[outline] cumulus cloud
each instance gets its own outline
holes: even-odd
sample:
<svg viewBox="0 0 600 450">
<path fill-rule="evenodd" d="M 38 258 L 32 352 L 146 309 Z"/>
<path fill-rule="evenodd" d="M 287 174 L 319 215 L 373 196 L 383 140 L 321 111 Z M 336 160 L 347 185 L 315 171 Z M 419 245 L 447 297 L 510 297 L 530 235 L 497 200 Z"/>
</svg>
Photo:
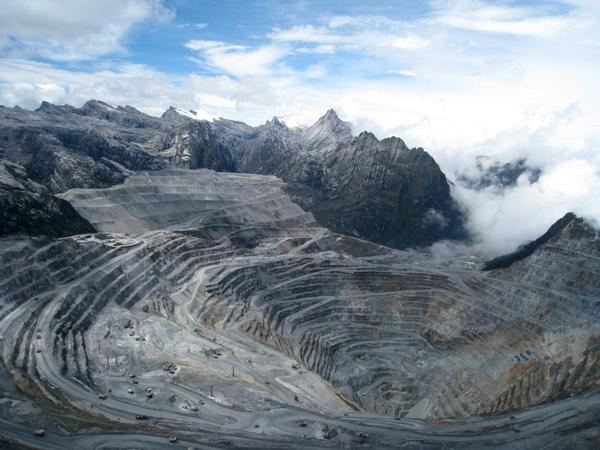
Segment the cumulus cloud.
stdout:
<svg viewBox="0 0 600 450">
<path fill-rule="evenodd" d="M 41 56 L 49 59 L 65 61 L 70 60 L 92 59 L 105 54 L 124 51 L 122 40 L 132 25 L 147 19 L 167 20 L 172 17 L 172 11 L 166 8 L 157 0 L 107 0 L 100 2 L 89 0 L 65 0 L 58 3 L 50 0 L 32 0 L 28 1 L 1 1 L 2 11 L 0 18 L 0 43 L 4 54 L 27 56 Z"/>
<path fill-rule="evenodd" d="M 521 178 L 516 187 L 499 193 L 491 189 L 480 191 L 469 190 L 459 186 L 454 189 L 459 200 L 469 206 L 468 226 L 476 238 L 476 248 L 486 254 L 498 254 L 514 250 L 521 244 L 536 238 L 547 228 L 565 213 L 572 211 L 581 216 L 593 221 L 600 219 L 600 206 L 595 199 L 596 194 L 600 188 L 600 177 L 596 167 L 584 160 L 572 160 L 559 163 L 550 168 L 542 175 L 537 183 L 530 183 Z"/>
<path fill-rule="evenodd" d="M 460 0 L 448 2 L 438 2 L 436 19 L 439 23 L 453 27 L 489 32 L 541 37 L 555 36 L 567 30 L 575 23 L 566 15 L 550 15 L 546 8 L 503 5 L 492 4 L 476 0 Z"/>
<path fill-rule="evenodd" d="M 211 40 L 193 40 L 186 43 L 186 47 L 192 50 L 199 52 L 208 66 L 213 69 L 239 77 L 268 74 L 272 71 L 273 65 L 282 59 L 290 50 L 285 46 L 279 45 L 273 45 L 261 46 L 257 48 L 250 48 L 246 46 L 229 44 L 224 42 Z"/>
<path fill-rule="evenodd" d="M 312 48 L 315 53 L 334 53 L 335 50 L 340 49 L 347 51 L 381 51 L 382 56 L 385 51 L 402 50 L 418 50 L 428 46 L 428 40 L 415 33 L 415 27 L 406 22 L 392 20 L 382 17 L 353 17 L 340 16 L 330 19 L 326 25 L 319 26 L 307 25 L 296 25 L 286 29 L 276 28 L 269 34 L 269 38 L 276 42 L 315 44 Z M 301 49 L 306 52 L 306 46 Z"/>
</svg>

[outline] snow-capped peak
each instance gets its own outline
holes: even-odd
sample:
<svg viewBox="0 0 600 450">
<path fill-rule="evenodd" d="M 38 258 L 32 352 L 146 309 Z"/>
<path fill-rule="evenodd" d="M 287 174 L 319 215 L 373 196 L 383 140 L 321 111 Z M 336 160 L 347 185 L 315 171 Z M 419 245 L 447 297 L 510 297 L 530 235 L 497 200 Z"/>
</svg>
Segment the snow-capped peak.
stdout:
<svg viewBox="0 0 600 450">
<path fill-rule="evenodd" d="M 205 121 L 215 121 L 218 117 L 212 114 L 202 110 L 185 110 L 178 108 L 173 108 L 177 113 L 183 116 L 190 118 L 194 120 Z"/>
</svg>

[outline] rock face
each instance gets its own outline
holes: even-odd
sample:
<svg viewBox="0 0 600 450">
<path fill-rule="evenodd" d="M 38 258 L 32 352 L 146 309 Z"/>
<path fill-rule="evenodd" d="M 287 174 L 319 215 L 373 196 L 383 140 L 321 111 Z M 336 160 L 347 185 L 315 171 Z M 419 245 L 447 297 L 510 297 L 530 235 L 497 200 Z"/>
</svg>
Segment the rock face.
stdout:
<svg viewBox="0 0 600 450">
<path fill-rule="evenodd" d="M 28 179 L 42 186 L 50 196 L 74 188 L 101 188 L 123 182 L 132 171 L 172 168 L 199 169 L 276 175 L 287 183 L 285 188 L 294 201 L 313 214 L 320 223 L 336 231 L 398 248 L 427 245 L 439 239 L 463 238 L 462 216 L 451 196 L 448 182 L 435 161 L 422 149 L 409 149 L 398 137 L 379 140 L 367 131 L 354 138 L 349 123 L 341 121 L 331 109 L 312 126 L 303 130 L 289 128 L 276 117 L 257 128 L 226 119 L 197 120 L 202 114 L 169 108 L 160 119 L 148 116 L 129 106 L 115 108 L 103 102 L 91 100 L 82 107 L 57 106 L 44 102 L 35 113 L 16 108 L 0 108 L 0 157 L 22 166 Z M 28 203 L 39 216 L 52 216 L 43 203 Z M 9 230 L 35 232 L 30 228 L 13 227 Z M 48 203 L 55 210 L 60 201 L 53 200 Z"/>
<path fill-rule="evenodd" d="M 308 151 L 326 152 L 334 150 L 341 144 L 347 143 L 353 138 L 352 134 L 351 125 L 347 122 L 341 121 L 334 110 L 331 109 L 313 125 L 302 133 L 302 145 Z"/>
<path fill-rule="evenodd" d="M 483 270 L 490 270 L 509 267 L 514 263 L 527 257 L 534 253 L 538 248 L 561 233 L 568 226 L 574 221 L 582 222 L 572 213 L 568 213 L 551 226 L 549 230 L 537 239 L 521 246 L 515 252 L 497 257 L 486 262 L 483 267 Z"/>
<path fill-rule="evenodd" d="M 462 233 L 460 214 L 450 195 L 450 189 L 445 177 L 431 156 L 421 149 L 408 149 L 400 139 L 390 138 L 379 141 L 370 133 L 365 132 L 338 147 L 335 151 L 296 159 L 278 174 L 290 184 L 288 191 L 296 201 L 306 209 L 311 210 L 319 222 L 336 231 L 353 236 L 360 237 L 389 246 L 398 248 L 427 245 L 438 239 L 464 237 Z"/>
<path fill-rule="evenodd" d="M 66 106 L 56 106 L 45 103 L 34 113 L 17 108 L 0 108 L 0 151 L 5 159 L 23 166 L 31 179 L 47 187 L 51 193 L 63 192 L 71 188 L 104 187 L 120 183 L 134 170 L 154 170 L 165 166 L 165 162 L 149 151 L 145 145 L 162 135 L 159 119 L 152 118 L 128 107 L 118 109 L 97 101 L 89 101 L 81 108 Z"/>
<path fill-rule="evenodd" d="M 397 248 L 427 245 L 439 239 L 465 238 L 461 213 L 451 197 L 448 182 L 433 158 L 422 149 L 409 149 L 400 138 L 388 138 L 380 141 L 372 133 L 364 132 L 354 138 L 349 124 L 340 120 L 335 111 L 330 110 L 312 126 L 304 130 L 290 129 L 276 118 L 257 128 L 222 119 L 204 123 L 205 127 L 215 130 L 212 136 L 193 121 L 172 131 L 167 141 L 181 143 L 170 147 L 170 154 L 180 167 L 194 168 L 205 167 L 219 170 L 234 167 L 241 172 L 277 175 L 288 184 L 286 190 L 303 208 L 311 211 L 320 223 L 336 231 Z"/>
<path fill-rule="evenodd" d="M 511 308 L 511 304 L 521 303 L 513 311 L 523 317 L 529 325 L 531 338 L 522 342 L 521 348 L 529 350 L 514 356 L 519 361 L 508 372 L 507 382 L 508 386 L 491 401 L 481 407 L 482 412 L 504 411 L 520 407 L 525 404 L 546 402 L 600 387 L 600 356 L 598 342 L 598 319 L 600 315 L 598 297 L 600 265 L 600 236 L 597 230 L 580 218 L 567 214 L 557 222 L 528 248 L 529 255 L 513 260 L 509 267 L 489 271 L 489 285 L 503 286 L 503 291 L 498 293 L 498 302 Z"/>
<path fill-rule="evenodd" d="M 0 239 L 0 329 L 3 366 L 12 381 L 52 417 L 81 431 L 81 422 L 112 430 L 118 422 L 127 430 L 139 432 L 133 417 L 145 417 L 165 435 L 190 432 L 191 446 L 199 430 L 210 430 L 212 437 L 227 438 L 230 447 L 262 446 L 266 426 L 274 448 L 311 448 L 330 444 L 366 448 L 394 448 L 400 442 L 420 439 L 416 448 L 483 448 L 500 445 L 531 449 L 566 443 L 584 446 L 585 434 L 600 412 L 597 396 L 600 376 L 598 289 L 600 285 L 600 239 L 597 231 L 581 219 L 564 220 L 530 251 L 506 267 L 482 271 L 483 262 L 473 257 L 441 257 L 421 252 L 395 250 L 323 229 L 285 194 L 283 182 L 272 176 L 228 174 L 204 170 L 168 170 L 140 173 L 109 189 L 72 189 L 61 196 L 102 233 L 59 239 L 22 237 Z"/>
<path fill-rule="evenodd" d="M 0 236 L 11 234 L 42 234 L 55 237 L 94 232 L 94 228 L 74 210 L 69 203 L 53 196 L 46 187 L 31 180 L 22 166 L 0 159 Z"/>
<path fill-rule="evenodd" d="M 236 165 L 228 148 L 219 142 L 215 132 L 208 121 L 190 121 L 175 132 L 163 137 L 160 141 L 157 150 L 170 161 L 174 167 L 192 169 L 204 168 L 223 171 L 235 171 Z"/>
<path fill-rule="evenodd" d="M 150 230 L 167 229 L 172 226 L 179 230 L 188 229 L 196 231 L 206 229 L 214 231 L 222 229 L 227 234 L 233 229 L 258 226 L 278 228 L 316 226 L 314 218 L 289 199 L 282 190 L 283 184 L 278 178 L 243 174 L 220 174 L 204 169 L 194 172 L 183 170 L 172 170 L 152 172 L 141 172 L 127 179 L 125 184 L 102 190 L 73 189 L 60 196 L 74 206 L 80 214 L 92 223 L 99 232 L 138 233 Z"/>
<path fill-rule="evenodd" d="M 151 170 L 163 168 L 168 163 L 155 154 L 149 152 L 145 145 L 162 135 L 165 127 L 160 120 L 146 115 L 130 107 L 114 108 L 99 101 L 89 101 L 81 108 L 66 106 L 55 106 L 44 102 L 35 113 L 18 108 L 0 108 L 0 158 L 3 162 L 4 172 L 18 178 L 23 189 L 4 188 L 2 200 L 3 210 L 10 223 L 0 228 L 0 235 L 11 233 L 48 234 L 54 236 L 89 231 L 89 226 L 67 204 L 52 196 L 71 188 L 110 186 L 123 181 L 134 170 Z"/>
<path fill-rule="evenodd" d="M 45 102 L 34 112 L 13 108 L 0 108 L 0 158 L 21 166 L 30 181 L 43 186 L 50 196 L 74 188 L 93 188 L 108 187 L 122 182 L 133 171 L 173 168 L 195 169 L 204 168 L 220 171 L 276 175 L 287 183 L 286 190 L 295 202 L 311 212 L 320 223 L 336 231 L 398 248 L 427 245 L 437 240 L 465 237 L 461 214 L 451 197 L 447 180 L 433 159 L 423 149 L 410 149 L 398 138 L 378 139 L 367 131 L 354 138 L 349 124 L 339 119 L 335 111 L 330 110 L 312 126 L 306 129 L 290 129 L 277 118 L 257 127 L 225 119 L 215 119 L 196 111 L 187 112 L 170 107 L 160 118 L 148 116 L 130 106 L 116 107 L 92 99 L 82 107 L 56 106 Z M 51 216 L 53 212 L 45 210 L 44 203 L 28 203 L 39 216 Z M 48 204 L 55 209 L 60 202 L 52 199 Z M 35 230 L 22 228 L 29 233 Z"/>
</svg>

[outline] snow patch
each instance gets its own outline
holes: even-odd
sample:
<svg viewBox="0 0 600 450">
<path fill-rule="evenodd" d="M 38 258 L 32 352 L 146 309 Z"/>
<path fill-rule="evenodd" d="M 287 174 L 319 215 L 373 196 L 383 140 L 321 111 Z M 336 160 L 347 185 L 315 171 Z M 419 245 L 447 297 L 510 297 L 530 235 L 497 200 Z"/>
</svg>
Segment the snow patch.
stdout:
<svg viewBox="0 0 600 450">
<path fill-rule="evenodd" d="M 174 108 L 177 113 L 183 116 L 190 118 L 194 120 L 205 121 L 215 121 L 218 117 L 212 114 L 202 110 L 185 110 L 178 108 Z"/>
</svg>

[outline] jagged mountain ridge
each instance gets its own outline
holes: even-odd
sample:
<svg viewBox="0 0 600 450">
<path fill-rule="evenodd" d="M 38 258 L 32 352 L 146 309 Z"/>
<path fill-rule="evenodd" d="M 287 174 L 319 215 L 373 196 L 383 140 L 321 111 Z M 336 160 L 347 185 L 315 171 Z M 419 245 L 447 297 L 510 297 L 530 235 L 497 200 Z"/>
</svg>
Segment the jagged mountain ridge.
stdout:
<svg viewBox="0 0 600 450">
<path fill-rule="evenodd" d="M 249 173 L 274 174 L 288 183 L 286 190 L 301 206 L 312 212 L 320 223 L 336 231 L 397 248 L 425 245 L 439 239 L 465 237 L 460 210 L 452 199 L 448 182 L 434 159 L 421 148 L 409 149 L 401 139 L 393 137 L 380 140 L 367 131 L 353 137 L 349 123 L 340 120 L 335 111 L 330 110 L 312 126 L 306 129 L 290 129 L 276 117 L 257 128 L 221 119 L 206 124 L 216 130 L 215 138 L 227 151 L 223 153 L 222 161 L 235 161 L 236 170 Z M 216 146 L 214 140 L 198 140 L 202 145 L 174 148 L 175 156 L 201 154 Z M 177 141 L 194 134 L 198 126 L 190 119 L 187 124 L 170 131 L 171 141 Z M 193 164 L 193 157 L 187 156 L 188 168 L 206 167 Z"/>
<path fill-rule="evenodd" d="M 52 105 L 45 102 L 34 112 L 13 108 L 0 108 L 0 156 L 13 164 L 19 164 L 27 175 L 51 194 L 63 192 L 71 188 L 106 187 L 122 182 L 132 171 L 169 168 L 207 168 L 217 170 L 277 175 L 287 183 L 286 191 L 304 208 L 312 212 L 320 223 L 337 231 L 396 247 L 427 245 L 439 239 L 464 237 L 461 214 L 451 196 L 447 180 L 433 159 L 423 149 L 409 149 L 398 137 L 379 140 L 369 133 L 352 136 L 351 127 L 331 109 L 311 127 L 303 130 L 289 128 L 276 118 L 256 128 L 228 119 L 194 120 L 195 114 L 184 115 L 172 107 L 159 118 L 148 116 L 129 106 L 116 108 L 93 99 L 80 108 Z"/>
</svg>

